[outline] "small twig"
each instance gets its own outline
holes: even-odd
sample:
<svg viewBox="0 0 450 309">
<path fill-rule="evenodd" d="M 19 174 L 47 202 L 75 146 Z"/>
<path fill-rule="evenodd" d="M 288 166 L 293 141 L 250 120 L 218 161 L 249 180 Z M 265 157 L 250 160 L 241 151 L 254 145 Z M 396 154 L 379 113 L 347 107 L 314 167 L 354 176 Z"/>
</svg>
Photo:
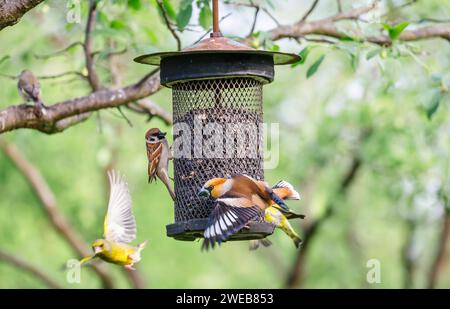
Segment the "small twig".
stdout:
<svg viewBox="0 0 450 309">
<path fill-rule="evenodd" d="M 113 51 L 106 53 L 105 52 L 103 56 L 106 58 L 111 57 L 109 56 L 120 55 L 124 54 L 129 50 L 126 47 L 120 50 L 114 51 Z M 93 58 L 94 57 L 102 53 L 102 51 L 96 51 L 92 53 Z"/>
<path fill-rule="evenodd" d="M 42 271 L 37 267 L 24 260 L 20 258 L 15 254 L 10 254 L 0 249 L 0 259 L 14 266 L 19 269 L 29 273 L 44 283 L 47 287 L 55 289 L 59 289 L 64 288 L 55 281 L 48 275 Z"/>
<path fill-rule="evenodd" d="M 319 1 L 320 0 L 314 0 L 313 4 L 312 5 L 309 9 L 300 20 L 299 22 L 301 23 L 305 21 L 314 10 L 316 7 Z"/>
<path fill-rule="evenodd" d="M 310 42 L 322 43 L 331 44 L 335 44 L 338 42 L 329 39 L 323 38 L 312 38 L 304 36 L 303 39 Z"/>
<path fill-rule="evenodd" d="M 277 26 L 281 26 L 281 24 L 267 8 L 264 7 L 256 4 L 252 1 L 249 2 L 251 3 L 242 3 L 229 1 L 225 1 L 224 4 L 232 5 L 237 6 L 253 8 L 257 8 L 264 12 L 268 17 L 272 19 Z"/>
<path fill-rule="evenodd" d="M 67 76 L 71 75 L 75 75 L 80 77 L 84 80 L 87 80 L 87 76 L 85 76 L 82 72 L 74 71 L 67 71 L 69 72 L 65 72 L 53 75 L 37 76 L 38 79 L 43 80 L 52 79 L 56 79 Z"/>
<path fill-rule="evenodd" d="M 83 44 L 84 52 L 85 56 L 86 68 L 88 73 L 87 77 L 91 87 L 93 91 L 98 91 L 101 87 L 99 79 L 95 70 L 95 63 L 92 54 L 92 31 L 94 30 L 97 13 L 97 0 L 89 0 L 89 11 L 88 18 L 85 31 L 85 40 Z"/>
<path fill-rule="evenodd" d="M 6 74 L 0 73 L 0 77 L 9 78 L 7 79 L 15 80 L 19 77 L 18 76 Z"/>
<path fill-rule="evenodd" d="M 40 55 L 38 54 L 34 54 L 34 57 L 37 59 L 47 59 L 61 55 L 65 53 L 69 50 L 77 46 L 83 46 L 83 43 L 79 41 L 77 41 L 58 51 L 48 54 L 44 54 Z"/>
<path fill-rule="evenodd" d="M 255 11 L 253 20 L 251 28 L 249 32 L 248 36 L 251 36 L 253 33 L 255 29 L 258 17 L 258 15 L 260 11 L 260 7 L 258 6 L 253 6 L 255 7 Z M 254 4 L 252 3 L 254 2 L 250 1 L 251 4 Z"/>
<path fill-rule="evenodd" d="M 148 114 L 150 119 L 153 117 L 157 117 L 161 119 L 166 125 L 172 125 L 173 121 L 172 114 L 153 102 L 148 99 L 144 99 L 146 100 L 140 100 L 134 103 L 128 105 L 127 107 L 135 112 L 143 114 Z"/>
<path fill-rule="evenodd" d="M 412 5 L 416 3 L 419 0 L 411 0 L 411 1 L 404 3 L 398 6 L 396 6 L 391 10 L 381 15 L 381 17 L 385 17 L 390 14 L 394 12 L 404 8 Z"/>
<path fill-rule="evenodd" d="M 341 0 L 335 0 L 337 1 L 338 13 L 342 13 L 342 5 Z"/>
<path fill-rule="evenodd" d="M 177 50 L 180 51 L 181 49 L 181 41 L 178 35 L 171 25 L 169 18 L 163 4 L 161 0 L 157 0 L 157 3 L 161 11 L 162 15 L 167 27 L 176 41 L 177 45 Z"/>
<path fill-rule="evenodd" d="M 199 37 L 192 45 L 194 45 L 201 41 L 204 37 L 205 38 L 212 30 L 211 26 L 209 29 L 202 34 L 203 35 Z M 228 13 L 219 20 L 219 24 L 224 20 L 230 16 L 232 15 L 232 13 Z"/>
</svg>

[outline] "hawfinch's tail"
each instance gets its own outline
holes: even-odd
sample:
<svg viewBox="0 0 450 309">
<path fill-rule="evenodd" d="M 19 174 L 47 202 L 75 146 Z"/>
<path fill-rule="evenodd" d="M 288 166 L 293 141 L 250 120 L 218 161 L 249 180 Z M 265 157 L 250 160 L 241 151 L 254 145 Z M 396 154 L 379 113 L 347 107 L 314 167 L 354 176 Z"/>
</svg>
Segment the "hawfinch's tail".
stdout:
<svg viewBox="0 0 450 309">
<path fill-rule="evenodd" d="M 272 188 L 273 190 L 280 198 L 290 200 L 298 200 L 300 199 L 300 195 L 294 188 L 291 184 L 283 180 L 281 180 Z"/>
</svg>

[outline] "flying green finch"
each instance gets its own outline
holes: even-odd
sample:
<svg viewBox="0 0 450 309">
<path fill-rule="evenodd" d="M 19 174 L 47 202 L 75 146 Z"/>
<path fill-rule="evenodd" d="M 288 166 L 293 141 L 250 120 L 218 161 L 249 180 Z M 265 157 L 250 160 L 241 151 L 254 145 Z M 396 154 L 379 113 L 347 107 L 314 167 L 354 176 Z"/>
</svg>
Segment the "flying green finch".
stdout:
<svg viewBox="0 0 450 309">
<path fill-rule="evenodd" d="M 300 214 L 296 214 L 290 210 L 286 210 L 273 203 L 270 207 L 265 210 L 264 221 L 274 224 L 278 228 L 282 230 L 293 240 L 296 247 L 298 248 L 302 241 L 298 235 L 293 229 L 291 225 L 288 220 L 298 218 L 302 219 L 306 216 Z M 296 200 L 300 199 L 299 193 L 295 190 L 291 184 L 285 181 L 279 181 L 276 185 L 272 187 L 274 193 L 284 200 Z M 249 249 L 254 250 L 258 249 L 262 245 L 266 247 L 271 246 L 271 242 L 267 238 L 262 240 L 254 240 L 250 241 Z"/>
<path fill-rule="evenodd" d="M 97 239 L 92 244 L 94 255 L 82 259 L 79 264 L 83 264 L 97 257 L 107 262 L 123 266 L 128 269 L 134 270 L 133 265 L 141 260 L 140 254 L 146 245 L 147 241 L 140 244 L 136 247 L 128 244 L 136 238 L 136 224 L 134 216 L 132 212 L 132 201 L 128 186 L 123 177 L 111 170 L 108 174 L 110 185 L 110 194 L 108 208 L 104 223 L 104 239 Z"/>
</svg>

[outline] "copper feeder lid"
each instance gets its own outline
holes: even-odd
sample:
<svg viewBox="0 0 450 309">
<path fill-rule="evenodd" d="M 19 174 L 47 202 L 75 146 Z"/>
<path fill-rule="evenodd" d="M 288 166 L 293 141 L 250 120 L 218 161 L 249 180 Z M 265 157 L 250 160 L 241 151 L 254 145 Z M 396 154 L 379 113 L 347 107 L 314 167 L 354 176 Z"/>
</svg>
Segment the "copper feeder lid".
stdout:
<svg viewBox="0 0 450 309">
<path fill-rule="evenodd" d="M 258 50 L 250 47 L 241 43 L 222 36 L 212 36 L 205 39 L 192 46 L 186 48 L 181 51 L 169 52 L 162 52 L 143 55 L 134 59 L 134 61 L 139 63 L 160 66 L 161 60 L 168 57 L 184 55 L 207 54 L 244 54 L 265 55 L 269 55 L 273 57 L 273 63 L 276 65 L 292 64 L 301 60 L 300 56 L 296 54 L 277 52 Z"/>
</svg>

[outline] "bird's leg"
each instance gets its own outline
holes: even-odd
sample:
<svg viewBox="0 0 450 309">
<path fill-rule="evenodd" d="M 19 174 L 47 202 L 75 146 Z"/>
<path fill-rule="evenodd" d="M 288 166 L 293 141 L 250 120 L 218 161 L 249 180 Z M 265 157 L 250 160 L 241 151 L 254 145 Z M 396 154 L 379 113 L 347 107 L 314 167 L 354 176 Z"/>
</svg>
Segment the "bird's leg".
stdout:
<svg viewBox="0 0 450 309">
<path fill-rule="evenodd" d="M 45 105 L 41 102 L 36 102 L 34 106 L 34 113 L 36 117 L 40 118 L 44 115 L 45 111 Z"/>
</svg>

